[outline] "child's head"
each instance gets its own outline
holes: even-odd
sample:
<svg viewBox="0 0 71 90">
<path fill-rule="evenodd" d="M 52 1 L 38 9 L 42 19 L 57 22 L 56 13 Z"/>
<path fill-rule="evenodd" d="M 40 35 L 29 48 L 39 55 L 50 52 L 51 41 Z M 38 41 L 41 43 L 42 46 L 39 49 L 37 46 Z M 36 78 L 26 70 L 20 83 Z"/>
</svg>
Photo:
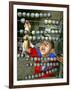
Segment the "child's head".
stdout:
<svg viewBox="0 0 71 90">
<path fill-rule="evenodd" d="M 42 41 L 40 44 L 39 48 L 42 55 L 48 55 L 46 54 L 50 53 L 51 49 L 55 48 L 54 47 L 54 45 L 53 41 L 48 41 L 44 40 L 46 41 Z"/>
</svg>

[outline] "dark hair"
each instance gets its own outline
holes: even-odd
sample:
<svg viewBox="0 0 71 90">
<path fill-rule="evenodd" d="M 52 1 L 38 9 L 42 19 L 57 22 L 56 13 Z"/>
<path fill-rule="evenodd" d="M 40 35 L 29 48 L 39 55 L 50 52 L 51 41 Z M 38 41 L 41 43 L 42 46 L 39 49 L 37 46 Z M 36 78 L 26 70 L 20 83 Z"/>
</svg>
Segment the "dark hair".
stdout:
<svg viewBox="0 0 71 90">
<path fill-rule="evenodd" d="M 51 39 L 50 43 L 51 41 L 52 48 L 55 48 L 54 43 Z"/>
</svg>

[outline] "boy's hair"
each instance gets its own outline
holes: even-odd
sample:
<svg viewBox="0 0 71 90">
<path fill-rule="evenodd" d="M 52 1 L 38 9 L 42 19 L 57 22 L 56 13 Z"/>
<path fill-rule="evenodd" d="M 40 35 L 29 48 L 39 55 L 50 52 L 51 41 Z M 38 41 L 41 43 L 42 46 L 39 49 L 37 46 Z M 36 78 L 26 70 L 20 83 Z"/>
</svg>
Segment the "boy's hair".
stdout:
<svg viewBox="0 0 71 90">
<path fill-rule="evenodd" d="M 54 43 L 51 39 L 51 42 L 52 48 L 55 48 Z"/>
<path fill-rule="evenodd" d="M 46 42 L 47 44 L 47 42 L 51 44 L 51 48 L 54 48 L 54 42 L 51 40 L 43 40 L 45 41 L 41 41 L 40 44 L 40 45 Z"/>
</svg>

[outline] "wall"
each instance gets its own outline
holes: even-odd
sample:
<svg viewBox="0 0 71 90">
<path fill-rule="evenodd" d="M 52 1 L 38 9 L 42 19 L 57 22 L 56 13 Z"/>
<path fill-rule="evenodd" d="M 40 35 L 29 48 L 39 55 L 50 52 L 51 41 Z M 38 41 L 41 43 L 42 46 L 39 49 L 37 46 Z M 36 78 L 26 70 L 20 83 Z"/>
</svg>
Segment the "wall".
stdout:
<svg viewBox="0 0 71 90">
<path fill-rule="evenodd" d="M 8 86 L 8 82 L 9 78 L 8 80 L 9 74 L 8 75 L 9 70 L 8 72 L 9 68 L 9 64 L 8 66 L 9 60 L 8 56 L 9 58 L 9 51 L 8 53 L 9 49 L 9 43 L 8 45 L 9 41 L 9 21 L 8 23 L 9 19 L 9 11 L 8 13 L 9 9 L 9 1 L 11 0 L 0 0 L 0 90 L 9 90 Z M 47 3 L 53 3 L 66 4 L 70 4 L 71 5 L 71 1 L 70 3 L 71 0 L 29 0 L 31 1 L 27 0 L 22 0 L 20 1 L 24 1 L 28 2 L 26 1 L 33 2 L 39 2 L 44 3 L 42 2 Z M 60 90 L 70 90 L 71 84 L 68 86 L 57 86 L 47 87 L 43 87 L 39 88 L 41 87 L 35 88 L 27 88 L 24 90 L 34 90 L 32 89 L 37 90 L 35 89 L 40 90 L 38 89 L 44 90 L 42 89 L 48 90 L 46 89 L 50 90 L 54 89 L 55 90 L 59 89 Z M 71 19 L 71 11 L 70 13 L 70 21 Z M 17 0 L 15 1 L 19 1 L 21 0 Z M 71 83 L 71 79 L 70 77 L 70 81 Z M 21 90 L 23 89 L 19 89 L 17 90 Z M 71 10 L 71 6 L 70 7 Z M 70 37 L 71 39 L 71 36 Z M 71 64 L 71 61 L 70 62 Z M 71 69 L 71 66 L 70 67 Z"/>
</svg>

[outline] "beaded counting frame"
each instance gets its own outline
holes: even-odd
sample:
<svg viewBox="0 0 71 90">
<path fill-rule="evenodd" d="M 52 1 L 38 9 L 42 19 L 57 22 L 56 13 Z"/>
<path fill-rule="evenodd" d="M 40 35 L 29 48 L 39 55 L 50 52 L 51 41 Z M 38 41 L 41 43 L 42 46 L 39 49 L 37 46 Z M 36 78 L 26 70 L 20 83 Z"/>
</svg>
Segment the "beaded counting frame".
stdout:
<svg viewBox="0 0 71 90">
<path fill-rule="evenodd" d="M 34 12 L 34 10 L 32 11 L 33 10 L 29 11 L 31 10 L 27 10 L 27 12 L 23 10 L 22 11 L 18 10 L 17 12 L 17 16 L 18 20 L 17 19 L 18 23 L 19 24 L 17 25 L 22 27 L 22 23 L 24 26 L 25 19 L 30 21 L 32 23 L 36 23 L 37 24 L 39 21 L 39 25 L 38 26 L 37 25 L 32 25 L 32 26 L 36 27 L 37 26 L 39 28 L 37 29 L 39 30 L 34 30 L 30 31 L 30 36 L 28 32 L 29 31 L 24 30 L 24 28 L 19 30 L 18 33 L 19 34 L 21 35 L 22 33 L 25 37 L 25 35 L 29 35 L 29 40 L 31 40 L 31 42 L 36 42 L 37 44 L 37 40 L 39 42 L 42 40 L 50 40 L 57 41 L 58 39 L 58 35 L 57 37 L 53 37 L 53 35 L 51 38 L 51 35 L 49 37 L 49 34 L 56 34 L 60 34 L 61 32 L 60 23 L 59 25 L 60 21 L 51 19 L 50 20 L 46 18 L 49 18 L 53 15 L 50 13 L 54 13 L 52 11 L 48 12 L 50 11 L 45 12 L 41 11 L 40 12 L 39 14 L 37 10 Z M 46 65 L 48 68 L 48 65 L 51 66 L 49 65 L 52 64 L 56 66 L 57 62 L 56 64 L 52 62 L 51 62 L 53 59 L 53 58 L 39 58 L 40 60 L 36 60 L 39 59 L 36 57 L 32 59 L 34 60 L 32 61 L 37 61 L 35 60 L 40 61 L 41 59 L 41 62 L 43 62 L 43 60 L 46 60 L 47 63 L 43 64 L 45 63 L 39 64 L 41 63 L 36 64 L 35 62 L 27 64 L 27 66 L 32 66 L 36 67 L 37 65 L 40 66 Z M 45 28 L 47 25 L 53 25 L 55 28 L 54 29 L 50 28 Z M 39 29 L 41 27 L 39 27 L 41 25 L 41 21 L 42 22 L 44 27 L 43 26 L 44 30 L 42 30 L 42 26 L 40 30 Z M 28 63 L 28 60 L 32 60 L 31 59 L 30 57 L 29 59 L 24 57 L 25 59 L 25 61 L 26 59 Z M 24 39 L 26 38 L 19 37 L 18 39 L 21 40 L 19 39 Z M 41 18 L 44 18 L 43 21 L 44 19 L 43 23 L 41 19 Z M 40 18 L 40 20 L 38 21 L 36 20 L 38 19 Z M 21 47 L 20 50 L 22 50 Z M 58 67 L 57 67 L 55 68 L 60 68 Z M 49 64 L 50 61 L 51 63 Z M 54 68 L 53 66 L 52 68 Z M 61 12 L 60 13 L 61 15 Z M 55 57 L 54 59 L 55 60 Z M 35 77 L 34 78 L 35 80 Z"/>
<path fill-rule="evenodd" d="M 17 16 L 18 32 L 18 42 L 20 41 L 24 41 L 25 39 L 25 35 L 29 35 L 29 38 L 28 39 L 33 43 L 35 47 L 39 47 L 40 46 L 35 44 L 37 44 L 42 40 L 52 40 L 56 43 L 59 39 L 59 35 L 63 32 L 62 31 L 61 32 L 62 28 L 61 26 L 63 21 L 57 20 L 59 19 L 58 17 L 54 19 L 55 18 L 51 18 L 56 15 L 54 14 L 60 14 L 60 18 L 64 18 L 61 16 L 63 15 L 62 12 L 53 11 L 49 11 L 48 9 L 48 11 L 36 10 L 28 10 L 18 9 L 17 12 Z M 34 57 L 35 58 L 29 57 L 28 59 L 27 54 L 23 55 L 22 52 L 22 48 L 21 45 L 17 45 L 19 46 L 18 51 L 19 52 L 21 52 L 20 54 L 18 53 L 18 58 L 22 57 L 24 60 L 24 57 L 27 63 L 26 66 L 28 67 L 26 68 L 31 67 L 32 67 L 30 70 L 31 71 L 32 68 L 33 68 L 36 68 L 38 66 L 39 69 L 41 66 L 41 69 L 45 66 L 49 68 L 45 71 L 46 72 L 51 73 L 49 72 L 53 73 L 53 70 L 56 75 L 55 74 L 56 79 L 58 74 L 60 71 L 59 72 L 60 63 L 55 59 L 57 58 L 42 58 L 44 57 L 40 58 Z M 24 30 L 24 26 L 25 20 L 29 20 L 32 25 L 32 29 L 30 31 L 29 33 L 27 30 Z M 26 80 L 30 79 L 34 72 L 36 70 L 34 69 L 34 71 L 33 70 L 32 75 L 29 76 L 30 75 L 24 76 L 23 80 L 24 79 Z M 33 79 L 37 79 L 35 77 L 35 75 L 39 74 L 37 73 L 36 74 L 35 72 L 34 77 Z M 44 73 L 44 69 L 43 72 L 40 71 L 38 72 L 41 73 L 42 73 L 47 74 L 45 73 Z M 40 62 L 36 64 L 36 61 Z M 48 69 L 51 67 L 53 69 Z M 21 71 L 18 71 L 18 75 L 19 73 Z M 50 78 L 50 76 L 49 76 L 46 78 Z M 19 61 L 20 63 L 21 58 Z M 30 62 L 27 61 L 31 60 L 30 61 Z M 20 80 L 19 77 L 18 80 Z M 20 68 L 19 66 L 18 69 Z M 56 73 L 57 71 L 57 75 Z M 30 74 L 31 74 L 31 73 L 28 73 Z M 60 77 L 59 75 L 58 77 Z M 38 76 L 37 78 L 39 78 Z M 34 62 L 31 62 L 32 61 Z M 54 78 L 54 75 L 53 76 Z M 42 80 L 42 77 L 41 78 Z"/>
</svg>

